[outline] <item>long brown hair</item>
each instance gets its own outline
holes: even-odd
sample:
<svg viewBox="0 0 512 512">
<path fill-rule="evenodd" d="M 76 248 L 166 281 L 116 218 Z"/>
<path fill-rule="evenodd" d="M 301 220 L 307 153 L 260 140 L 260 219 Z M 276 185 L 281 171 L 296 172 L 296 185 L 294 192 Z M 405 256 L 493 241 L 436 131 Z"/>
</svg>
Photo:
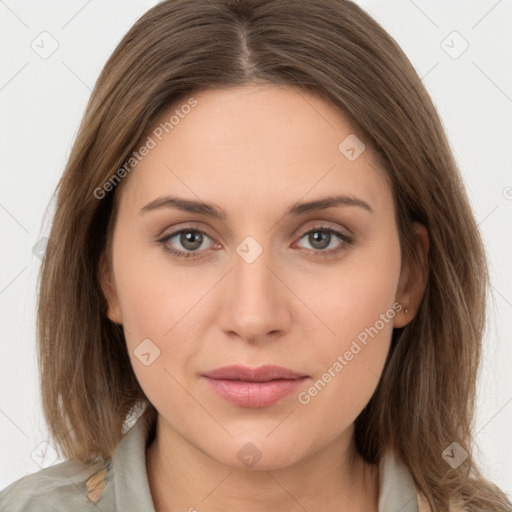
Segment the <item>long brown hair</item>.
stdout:
<svg viewBox="0 0 512 512">
<path fill-rule="evenodd" d="M 51 434 L 64 457 L 88 462 L 112 455 L 123 434 L 127 416 L 140 404 L 147 405 L 141 420 L 153 426 L 158 412 L 147 400 L 132 370 L 122 328 L 106 318 L 106 301 L 100 286 L 99 262 L 108 251 L 116 202 L 115 176 L 130 179 L 119 171 L 159 116 L 169 105 L 187 102 L 197 91 L 259 83 L 290 86 L 314 93 L 336 105 L 375 154 L 393 189 L 403 261 L 418 261 L 412 223 L 417 220 L 427 227 L 430 239 L 427 286 L 417 315 L 407 326 L 393 331 L 391 347 L 377 391 L 355 422 L 355 444 L 363 459 L 374 464 L 388 448 L 407 465 L 415 482 L 434 510 L 446 510 L 455 497 L 468 511 L 511 511 L 506 495 L 480 473 L 472 457 L 474 397 L 484 327 L 488 272 L 482 241 L 453 156 L 434 105 L 408 58 L 388 33 L 362 9 L 349 0 L 168 0 L 155 5 L 135 23 L 109 58 L 93 90 L 66 167 L 57 189 L 57 204 L 45 257 L 41 268 L 38 313 L 38 346 L 43 410 Z M 464 463 L 455 469 L 447 465 L 441 453 L 455 441 L 469 454 Z"/>
</svg>

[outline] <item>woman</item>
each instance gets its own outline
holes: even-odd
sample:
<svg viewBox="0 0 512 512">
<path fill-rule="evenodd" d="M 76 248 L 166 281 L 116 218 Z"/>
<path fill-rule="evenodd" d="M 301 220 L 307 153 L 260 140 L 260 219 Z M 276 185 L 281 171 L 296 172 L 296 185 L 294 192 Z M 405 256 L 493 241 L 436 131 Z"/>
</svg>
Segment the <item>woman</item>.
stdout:
<svg viewBox="0 0 512 512">
<path fill-rule="evenodd" d="M 348 1 L 171 0 L 158 4 L 136 22 L 108 60 L 94 90 L 58 190 L 57 208 L 41 272 L 38 331 L 43 409 L 52 435 L 67 461 L 22 478 L 0 493 L 2 510 L 276 510 L 425 511 L 430 510 L 511 511 L 507 496 L 481 474 L 473 461 L 471 422 L 484 321 L 488 276 L 483 245 L 439 117 L 413 66 L 392 38 L 360 8 Z"/>
</svg>

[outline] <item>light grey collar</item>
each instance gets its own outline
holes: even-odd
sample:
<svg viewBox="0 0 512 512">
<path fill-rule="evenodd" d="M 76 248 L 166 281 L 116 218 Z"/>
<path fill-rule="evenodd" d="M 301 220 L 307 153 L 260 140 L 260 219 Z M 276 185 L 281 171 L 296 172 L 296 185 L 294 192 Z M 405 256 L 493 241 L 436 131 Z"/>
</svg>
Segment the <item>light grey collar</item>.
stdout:
<svg viewBox="0 0 512 512">
<path fill-rule="evenodd" d="M 116 510 L 127 512 L 155 512 L 150 491 L 146 467 L 146 433 L 142 422 L 138 420 L 135 424 L 125 435 L 120 442 L 113 457 L 114 483 L 116 506 Z"/>
<path fill-rule="evenodd" d="M 391 451 L 387 451 L 381 459 L 379 465 L 379 477 L 380 481 L 379 502 L 378 512 L 418 512 L 418 505 L 415 485 L 411 475 L 406 466 L 399 462 Z"/>
</svg>

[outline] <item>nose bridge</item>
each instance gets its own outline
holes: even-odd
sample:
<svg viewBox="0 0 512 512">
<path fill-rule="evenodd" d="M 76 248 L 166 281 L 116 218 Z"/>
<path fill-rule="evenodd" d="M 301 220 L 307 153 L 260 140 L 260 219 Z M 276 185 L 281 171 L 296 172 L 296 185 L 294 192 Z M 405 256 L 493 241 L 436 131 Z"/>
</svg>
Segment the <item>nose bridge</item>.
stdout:
<svg viewBox="0 0 512 512">
<path fill-rule="evenodd" d="M 226 283 L 222 299 L 223 309 L 220 316 L 222 330 L 235 332 L 240 336 L 248 340 L 257 338 L 273 332 L 285 329 L 289 320 L 289 313 L 287 309 L 283 283 L 276 276 L 274 266 L 275 259 L 270 247 L 264 247 L 253 237 L 247 237 L 236 247 L 236 252 L 233 256 L 233 269 Z"/>
</svg>

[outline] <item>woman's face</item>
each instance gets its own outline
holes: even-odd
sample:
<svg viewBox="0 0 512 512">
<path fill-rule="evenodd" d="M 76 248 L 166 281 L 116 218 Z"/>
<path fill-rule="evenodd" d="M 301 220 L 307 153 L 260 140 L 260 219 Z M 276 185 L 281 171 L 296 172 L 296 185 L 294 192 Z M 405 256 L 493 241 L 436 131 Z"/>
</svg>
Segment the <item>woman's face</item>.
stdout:
<svg viewBox="0 0 512 512">
<path fill-rule="evenodd" d="M 241 468 L 258 459 L 258 469 L 285 467 L 319 451 L 337 439 L 351 436 L 353 423 L 376 389 L 389 348 L 393 328 L 407 323 L 401 303 L 401 257 L 391 190 L 345 119 L 324 100 L 305 92 L 287 88 L 249 86 L 230 90 L 201 92 L 166 111 L 143 141 L 149 148 L 120 189 L 118 218 L 113 232 L 111 289 L 107 288 L 110 319 L 123 324 L 133 369 L 143 389 L 170 431 L 219 462 Z M 205 378 L 203 374 L 230 364 L 253 368 L 275 364 L 308 377 L 299 381 L 288 381 L 290 392 L 279 395 L 269 384 L 222 383 Z M 165 198 L 215 206 L 198 210 L 179 208 Z M 298 206 L 337 196 L 346 198 L 327 208 Z M 215 383 L 232 397 L 227 399 L 213 388 Z"/>
</svg>

